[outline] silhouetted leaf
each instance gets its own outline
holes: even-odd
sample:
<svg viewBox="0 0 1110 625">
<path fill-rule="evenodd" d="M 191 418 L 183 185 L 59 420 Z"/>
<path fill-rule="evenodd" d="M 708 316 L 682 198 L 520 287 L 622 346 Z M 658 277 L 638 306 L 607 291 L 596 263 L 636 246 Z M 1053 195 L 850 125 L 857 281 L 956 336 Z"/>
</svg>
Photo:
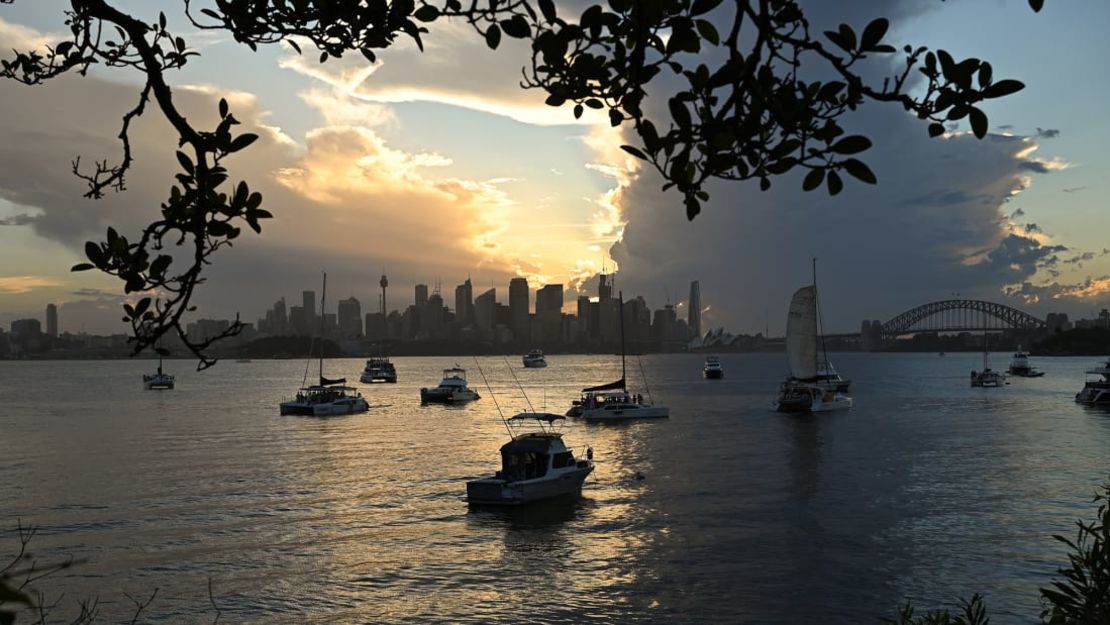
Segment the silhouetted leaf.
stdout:
<svg viewBox="0 0 1110 625">
<path fill-rule="evenodd" d="M 973 132 L 977 138 L 982 139 L 986 135 L 988 128 L 988 119 L 985 113 L 981 110 L 974 107 L 970 107 L 969 116 L 969 121 Z"/>
<path fill-rule="evenodd" d="M 501 39 L 501 29 L 495 24 L 490 26 L 485 33 L 485 38 L 487 45 L 490 49 L 496 49 L 500 43 Z"/>
<path fill-rule="evenodd" d="M 95 265 L 88 263 L 81 263 L 74 265 L 71 269 L 72 272 L 84 271 L 94 269 Z"/>
<path fill-rule="evenodd" d="M 942 135 L 945 131 L 945 126 L 941 123 L 931 123 L 928 128 L 928 132 L 930 137 L 936 137 Z"/>
<path fill-rule="evenodd" d="M 819 167 L 810 171 L 805 177 L 803 183 L 803 191 L 812 191 L 821 185 L 824 180 L 825 174 L 825 170 Z"/>
<path fill-rule="evenodd" d="M 514 15 L 511 19 L 505 20 L 500 23 L 501 28 L 505 35 L 514 38 L 520 39 L 529 37 L 531 34 L 531 30 L 527 22 L 523 16 L 519 15 Z"/>
<path fill-rule="evenodd" d="M 994 83 L 985 88 L 982 92 L 983 98 L 995 98 L 1007 96 L 1022 90 L 1025 86 L 1022 82 L 1011 79 L 1005 79 Z"/>
<path fill-rule="evenodd" d="M 721 4 L 722 0 L 694 0 L 693 4 L 690 11 L 690 15 L 693 16 L 701 15 L 712 10 Z"/>
<path fill-rule="evenodd" d="M 852 135 L 843 138 L 832 145 L 831 150 L 836 153 L 848 155 L 862 152 L 870 148 L 872 144 L 870 140 L 866 137 L 861 135 Z"/>
<path fill-rule="evenodd" d="M 1028 0 L 1029 6 L 1036 12 L 1040 12 L 1044 5 L 1044 0 Z"/>
<path fill-rule="evenodd" d="M 427 4 L 420 7 L 413 13 L 413 17 L 418 20 L 424 22 L 431 22 L 437 19 L 440 14 L 440 12 L 437 6 Z"/>
<path fill-rule="evenodd" d="M 236 152 L 246 148 L 256 141 L 259 137 L 255 134 L 249 133 L 245 133 L 235 138 L 230 145 L 229 152 Z"/>
<path fill-rule="evenodd" d="M 857 179 L 868 184 L 877 184 L 877 179 L 875 175 L 866 164 L 856 159 L 848 159 L 841 163 L 846 172 Z"/>
<path fill-rule="evenodd" d="M 176 156 L 183 169 L 191 175 L 194 173 L 194 165 L 190 158 L 182 151 L 177 151 Z"/>
<path fill-rule="evenodd" d="M 633 146 L 627 145 L 622 145 L 621 148 L 628 153 L 640 159 L 644 160 L 648 160 L 647 156 L 639 149 Z"/>
<path fill-rule="evenodd" d="M 843 182 L 839 175 L 834 171 L 829 170 L 826 178 L 828 191 L 831 196 L 834 196 L 839 194 L 843 188 Z"/>
<path fill-rule="evenodd" d="M 229 107 L 227 102 L 225 98 L 221 98 L 219 102 L 219 114 L 222 119 L 227 117 L 229 111 Z"/>
<path fill-rule="evenodd" d="M 555 23 L 557 18 L 556 9 L 553 0 L 538 0 L 538 4 L 541 12 L 547 22 L 551 23 Z"/>
<path fill-rule="evenodd" d="M 870 22 L 865 28 L 861 35 L 860 46 L 862 50 L 866 51 L 874 49 L 886 33 L 889 27 L 889 20 L 880 17 Z"/>
</svg>

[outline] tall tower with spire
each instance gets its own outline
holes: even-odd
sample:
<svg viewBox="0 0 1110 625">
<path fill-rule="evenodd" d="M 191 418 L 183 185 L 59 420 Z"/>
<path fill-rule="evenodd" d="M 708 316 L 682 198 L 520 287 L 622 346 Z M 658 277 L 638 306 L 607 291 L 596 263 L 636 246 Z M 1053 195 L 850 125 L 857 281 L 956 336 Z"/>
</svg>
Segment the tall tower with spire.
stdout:
<svg viewBox="0 0 1110 625">
<path fill-rule="evenodd" d="M 700 282 L 695 280 L 690 283 L 690 293 L 688 303 L 688 325 L 691 331 L 694 336 L 701 336 L 702 331 L 701 324 Z"/>
<path fill-rule="evenodd" d="M 386 290 L 388 283 L 387 276 L 383 273 L 380 279 L 379 283 L 382 290 L 381 301 L 381 313 L 384 320 L 387 316 L 386 299 Z"/>
</svg>

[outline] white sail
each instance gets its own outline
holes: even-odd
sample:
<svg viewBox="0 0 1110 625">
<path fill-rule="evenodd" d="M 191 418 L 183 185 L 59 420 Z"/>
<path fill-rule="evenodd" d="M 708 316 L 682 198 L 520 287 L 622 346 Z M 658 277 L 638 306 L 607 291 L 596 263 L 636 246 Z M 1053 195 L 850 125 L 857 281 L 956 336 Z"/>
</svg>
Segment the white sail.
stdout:
<svg viewBox="0 0 1110 625">
<path fill-rule="evenodd" d="M 790 375 L 798 379 L 814 379 L 817 374 L 817 333 L 816 290 L 813 285 L 798 289 L 794 294 L 789 309 L 786 334 L 786 345 Z"/>
</svg>

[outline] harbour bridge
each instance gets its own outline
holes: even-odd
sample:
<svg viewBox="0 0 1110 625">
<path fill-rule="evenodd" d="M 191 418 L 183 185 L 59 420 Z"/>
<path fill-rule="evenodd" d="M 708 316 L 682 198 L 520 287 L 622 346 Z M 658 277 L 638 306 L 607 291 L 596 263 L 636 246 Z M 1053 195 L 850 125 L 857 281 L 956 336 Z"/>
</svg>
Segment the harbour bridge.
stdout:
<svg viewBox="0 0 1110 625">
<path fill-rule="evenodd" d="M 1034 331 L 1046 328 L 1044 321 L 1018 309 L 1002 304 L 982 300 L 951 299 L 925 304 L 908 310 L 885 322 L 876 330 L 872 324 L 870 331 L 873 335 L 880 335 L 883 340 L 905 335 L 929 332 L 966 332 L 1016 330 Z M 858 337 L 862 333 L 825 335 L 829 338 L 843 338 Z M 869 322 L 864 322 L 864 331 L 868 330 Z"/>
</svg>

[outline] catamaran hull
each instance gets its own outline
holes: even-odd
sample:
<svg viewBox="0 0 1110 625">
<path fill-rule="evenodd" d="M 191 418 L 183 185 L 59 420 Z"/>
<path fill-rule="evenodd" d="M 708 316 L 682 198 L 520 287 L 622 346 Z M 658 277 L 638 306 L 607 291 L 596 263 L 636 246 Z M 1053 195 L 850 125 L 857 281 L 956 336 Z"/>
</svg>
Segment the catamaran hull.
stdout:
<svg viewBox="0 0 1110 625">
<path fill-rule="evenodd" d="M 615 409 L 599 408 L 583 410 L 581 416 L 588 422 L 598 423 L 603 422 L 613 422 L 649 419 L 669 418 L 669 407 L 661 406 L 645 406 L 633 408 L 619 408 Z"/>
<path fill-rule="evenodd" d="M 1043 376 L 1046 373 L 1030 368 L 1024 369 L 1011 367 L 1008 371 L 1009 375 L 1020 377 L 1025 377 L 1030 378 Z"/>
<path fill-rule="evenodd" d="M 1088 387 L 1081 390 L 1075 397 L 1075 402 L 1090 405 L 1110 405 L 1110 389 L 1098 388 L 1092 388 Z"/>
<path fill-rule="evenodd" d="M 585 479 L 593 470 L 593 466 L 587 466 L 575 471 L 564 473 L 554 479 L 539 479 L 511 482 L 496 478 L 488 478 L 467 482 L 467 502 L 474 505 L 517 506 L 560 497 L 579 497 Z"/>
<path fill-rule="evenodd" d="M 359 382 L 368 384 L 373 383 L 396 383 L 397 379 L 395 375 L 391 376 L 381 375 L 362 375 Z"/>
<path fill-rule="evenodd" d="M 522 365 L 526 368 L 544 368 L 548 366 L 546 361 L 533 361 L 525 360 Z"/>
<path fill-rule="evenodd" d="M 723 370 L 703 370 L 703 374 L 704 378 L 709 379 L 722 379 L 724 376 Z"/>
<path fill-rule="evenodd" d="M 359 398 L 353 401 L 336 402 L 320 404 L 311 404 L 300 402 L 284 402 L 280 404 L 280 414 L 285 415 L 322 417 L 341 416 L 369 412 L 369 405 L 364 399 Z"/>
<path fill-rule="evenodd" d="M 832 412 L 851 409 L 853 405 L 853 400 L 849 397 L 837 397 L 830 400 L 805 401 L 799 400 L 778 400 L 774 406 L 777 411 L 785 413 L 803 414 Z"/>
</svg>

